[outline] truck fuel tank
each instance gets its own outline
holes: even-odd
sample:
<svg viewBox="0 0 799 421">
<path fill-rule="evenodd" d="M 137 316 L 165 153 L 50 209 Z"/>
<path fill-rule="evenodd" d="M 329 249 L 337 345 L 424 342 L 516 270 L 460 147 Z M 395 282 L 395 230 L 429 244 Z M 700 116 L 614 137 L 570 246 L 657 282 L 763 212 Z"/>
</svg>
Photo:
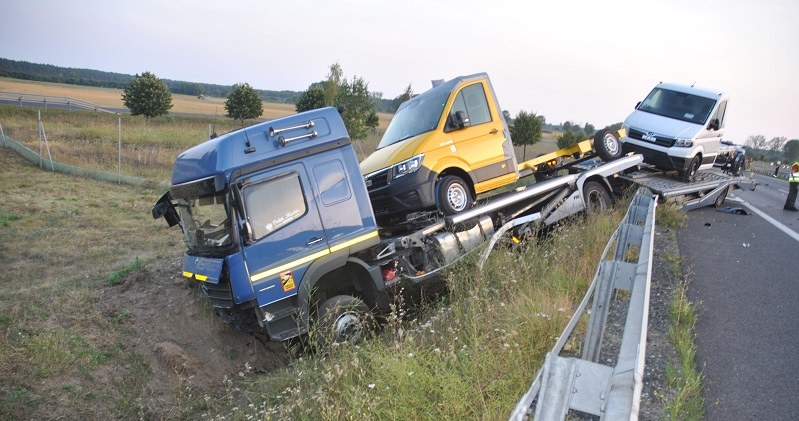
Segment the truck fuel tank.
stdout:
<svg viewBox="0 0 799 421">
<path fill-rule="evenodd" d="M 441 266 L 448 265 L 457 260 L 465 254 L 473 250 L 485 241 L 491 238 L 494 232 L 494 226 L 490 217 L 486 216 L 482 216 L 472 228 L 466 230 L 454 232 L 443 232 L 435 234 L 433 237 L 434 246 L 442 259 Z"/>
</svg>

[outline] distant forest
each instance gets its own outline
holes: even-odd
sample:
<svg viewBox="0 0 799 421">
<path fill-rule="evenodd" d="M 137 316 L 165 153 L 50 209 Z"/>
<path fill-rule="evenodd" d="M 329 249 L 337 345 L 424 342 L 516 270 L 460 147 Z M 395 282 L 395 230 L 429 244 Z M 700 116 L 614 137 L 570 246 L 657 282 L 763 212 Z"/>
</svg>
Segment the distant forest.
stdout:
<svg viewBox="0 0 799 421">
<path fill-rule="evenodd" d="M 62 67 L 46 64 L 39 64 L 0 58 L 0 76 L 28 80 L 69 84 L 123 89 L 132 81 L 133 75 L 88 69 L 82 69 Z M 196 96 L 202 95 L 226 98 L 232 90 L 232 86 L 163 79 L 170 91 L 175 94 L 182 94 Z M 286 90 L 278 91 L 257 89 L 263 100 L 270 102 L 295 104 L 302 92 Z M 378 105 L 380 111 L 393 112 L 391 100 L 381 99 Z"/>
</svg>

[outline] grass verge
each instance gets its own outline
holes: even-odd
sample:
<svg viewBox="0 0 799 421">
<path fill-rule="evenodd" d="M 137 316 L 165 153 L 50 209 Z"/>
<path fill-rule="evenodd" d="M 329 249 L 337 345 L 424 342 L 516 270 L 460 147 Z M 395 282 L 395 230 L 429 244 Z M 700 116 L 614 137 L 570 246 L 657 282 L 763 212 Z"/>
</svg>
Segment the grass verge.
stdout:
<svg viewBox="0 0 799 421">
<path fill-rule="evenodd" d="M 697 369 L 696 360 L 696 348 L 694 342 L 695 335 L 694 330 L 697 317 L 695 305 L 687 297 L 688 280 L 682 273 L 680 256 L 668 253 L 665 257 L 669 263 L 671 272 L 675 279 L 680 280 L 674 292 L 669 308 L 671 323 L 668 328 L 668 336 L 675 348 L 679 360 L 678 364 L 669 364 L 666 369 L 666 379 L 668 387 L 674 391 L 670 400 L 665 403 L 663 417 L 669 419 L 694 420 L 704 419 L 703 381 L 701 372 Z M 658 223 L 669 228 L 675 229 L 683 225 L 687 214 L 678 207 L 673 205 L 658 206 Z"/>
</svg>

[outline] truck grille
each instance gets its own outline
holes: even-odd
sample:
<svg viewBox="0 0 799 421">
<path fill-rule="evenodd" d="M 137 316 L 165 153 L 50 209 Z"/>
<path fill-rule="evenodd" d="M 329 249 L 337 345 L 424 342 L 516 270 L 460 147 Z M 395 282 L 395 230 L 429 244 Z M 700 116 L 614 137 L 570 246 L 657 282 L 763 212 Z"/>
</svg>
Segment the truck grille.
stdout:
<svg viewBox="0 0 799 421">
<path fill-rule="evenodd" d="M 667 137 L 653 134 L 649 134 L 655 138 L 655 140 L 645 139 L 643 137 L 646 133 L 640 130 L 630 128 L 627 135 L 631 138 L 639 140 L 646 142 L 653 143 L 660 146 L 669 147 L 673 146 L 675 142 L 674 138 Z"/>
<path fill-rule="evenodd" d="M 389 172 L 387 168 L 384 170 L 370 174 L 365 178 L 366 185 L 368 190 L 372 190 L 386 186 L 388 183 L 388 176 Z"/>
</svg>

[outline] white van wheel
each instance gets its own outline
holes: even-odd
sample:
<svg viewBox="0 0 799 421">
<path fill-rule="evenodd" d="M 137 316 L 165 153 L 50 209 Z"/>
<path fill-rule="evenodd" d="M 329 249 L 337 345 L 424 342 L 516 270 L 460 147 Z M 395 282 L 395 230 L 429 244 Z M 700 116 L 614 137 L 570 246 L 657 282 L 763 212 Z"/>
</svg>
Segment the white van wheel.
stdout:
<svg viewBox="0 0 799 421">
<path fill-rule="evenodd" d="M 601 130 L 594 135 L 594 148 L 597 154 L 604 162 L 609 162 L 620 157 L 622 153 L 622 150 L 620 142 L 618 138 L 614 132 L 607 130 Z"/>
<path fill-rule="evenodd" d="M 692 158 L 689 164 L 688 168 L 683 172 L 682 172 L 680 176 L 681 180 L 685 182 L 689 182 L 694 181 L 698 170 L 701 164 L 701 158 L 698 154 Z"/>
</svg>

